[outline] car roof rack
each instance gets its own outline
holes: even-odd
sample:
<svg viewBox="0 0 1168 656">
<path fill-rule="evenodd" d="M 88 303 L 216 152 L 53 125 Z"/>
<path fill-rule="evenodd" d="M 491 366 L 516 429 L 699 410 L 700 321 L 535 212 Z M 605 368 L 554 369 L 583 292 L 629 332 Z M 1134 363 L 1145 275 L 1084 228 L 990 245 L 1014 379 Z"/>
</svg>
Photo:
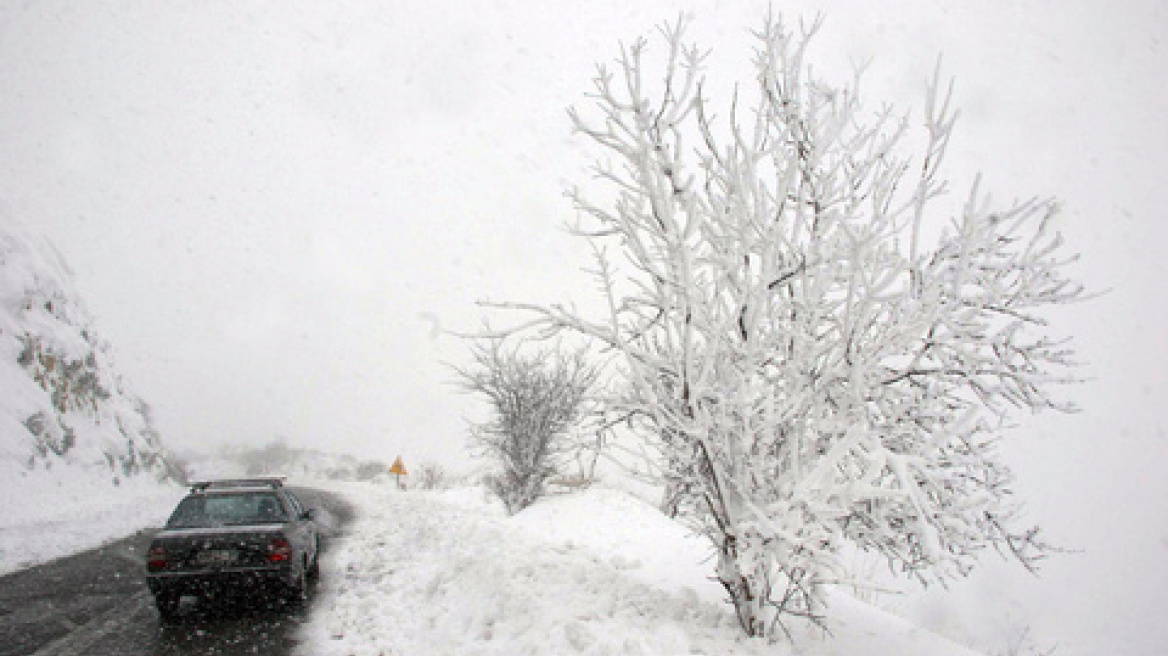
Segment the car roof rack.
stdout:
<svg viewBox="0 0 1168 656">
<path fill-rule="evenodd" d="M 211 489 L 228 489 L 261 487 L 282 488 L 286 477 L 259 477 L 232 479 L 223 479 L 193 482 L 190 485 L 192 492 L 201 492 Z"/>
</svg>

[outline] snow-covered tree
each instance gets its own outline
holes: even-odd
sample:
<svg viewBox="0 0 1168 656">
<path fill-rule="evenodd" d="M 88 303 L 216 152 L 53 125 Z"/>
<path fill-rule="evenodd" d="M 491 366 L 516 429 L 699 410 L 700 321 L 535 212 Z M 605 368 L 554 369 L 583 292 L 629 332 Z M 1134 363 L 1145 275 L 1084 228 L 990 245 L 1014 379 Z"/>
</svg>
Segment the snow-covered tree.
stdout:
<svg viewBox="0 0 1168 656">
<path fill-rule="evenodd" d="M 509 347 L 499 340 L 487 340 L 471 344 L 472 366 L 455 369 L 460 386 L 466 391 L 485 397 L 491 409 L 491 419 L 473 427 L 471 438 L 474 449 L 497 466 L 498 470 L 491 480 L 491 487 L 512 514 L 528 506 L 544 493 L 547 480 L 561 473 L 565 455 L 575 447 L 571 430 L 582 418 L 589 392 L 597 379 L 597 370 L 588 363 L 585 351 L 569 353 L 558 350 L 520 352 L 520 346 Z"/>
<path fill-rule="evenodd" d="M 1030 568 L 1043 553 L 1037 530 L 1019 526 L 1009 470 L 994 447 L 1012 410 L 1071 409 L 1050 396 L 1052 385 L 1070 381 L 1071 351 L 1051 336 L 1041 310 L 1081 298 L 1082 288 L 1067 277 L 1063 243 L 1052 224 L 1056 204 L 1035 200 L 995 208 L 975 184 L 964 205 L 946 205 L 942 165 L 956 115 L 935 78 L 928 88 L 920 152 L 908 152 L 909 120 L 884 107 L 872 112 L 861 103 L 858 73 L 850 86 L 834 87 L 813 76 L 804 55 L 818 24 L 793 32 L 769 17 L 757 33 L 754 86 L 743 85 L 716 116 L 703 71 L 704 52 L 684 41 L 684 24 L 662 27 L 663 75 L 654 76 L 645 39 L 623 47 L 614 67 L 599 66 L 591 112 L 570 111 L 576 130 L 601 147 L 592 191 L 573 193 L 582 218 L 574 229 L 594 243 L 608 316 L 591 317 L 561 305 L 495 304 L 530 315 L 511 331 L 544 337 L 570 332 L 589 336 L 615 354 L 626 391 L 616 403 L 655 448 L 665 482 L 718 550 L 717 573 L 749 635 L 777 636 L 791 617 L 824 620 L 824 586 L 850 581 L 839 549 L 844 542 L 884 555 L 896 569 L 925 582 L 964 574 L 987 548 L 1011 554 Z"/>
</svg>

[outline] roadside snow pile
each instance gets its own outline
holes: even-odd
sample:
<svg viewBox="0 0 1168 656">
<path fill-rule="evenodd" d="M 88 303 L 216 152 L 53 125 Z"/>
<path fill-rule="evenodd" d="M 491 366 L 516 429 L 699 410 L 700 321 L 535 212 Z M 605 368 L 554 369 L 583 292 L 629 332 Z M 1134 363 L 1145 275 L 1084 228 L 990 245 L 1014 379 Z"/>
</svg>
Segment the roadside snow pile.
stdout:
<svg viewBox="0 0 1168 656">
<path fill-rule="evenodd" d="M 679 523 L 670 520 L 654 507 L 622 491 L 605 488 L 593 488 L 580 493 L 548 497 L 512 518 L 511 523 L 547 541 L 571 547 L 578 546 L 602 558 L 634 579 L 673 592 L 696 596 L 720 605 L 725 596 L 721 587 L 712 577 L 714 552 L 704 537 L 693 534 Z"/>
<path fill-rule="evenodd" d="M 144 477 L 131 477 L 116 487 L 110 485 L 104 473 L 59 467 L 50 472 L 42 472 L 35 476 L 9 476 L 0 483 L 0 575 L 8 573 L 99 546 L 146 528 L 160 527 L 187 490 L 176 485 L 163 485 Z"/>
<path fill-rule="evenodd" d="M 618 491 L 600 489 L 546 500 L 510 519 L 479 491 L 401 492 L 390 487 L 365 484 L 330 484 L 355 504 L 359 514 L 347 535 L 334 539 L 322 562 L 322 583 L 312 618 L 302 631 L 300 653 L 306 656 L 356 656 L 434 654 L 765 654 L 903 656 L 971 656 L 970 652 L 896 618 L 844 598 L 837 599 L 840 622 L 832 638 L 802 633 L 796 646 L 745 639 L 715 585 L 708 581 L 702 543 L 655 509 Z"/>
</svg>

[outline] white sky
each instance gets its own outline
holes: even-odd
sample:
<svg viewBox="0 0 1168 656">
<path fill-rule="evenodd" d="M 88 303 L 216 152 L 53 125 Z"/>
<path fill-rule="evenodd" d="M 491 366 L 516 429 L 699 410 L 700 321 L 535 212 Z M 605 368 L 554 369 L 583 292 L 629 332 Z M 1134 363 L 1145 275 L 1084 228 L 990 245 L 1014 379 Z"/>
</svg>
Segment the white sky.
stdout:
<svg viewBox="0 0 1168 656">
<path fill-rule="evenodd" d="M 478 325 L 477 299 L 585 299 L 584 251 L 560 230 L 561 222 L 572 216 L 562 191 L 588 161 L 569 133 L 563 108 L 581 101 L 595 62 L 612 58 L 619 40 L 650 32 L 659 21 L 690 10 L 697 21 L 693 34 L 731 62 L 743 62 L 746 30 L 758 22 L 767 2 L 0 2 L 0 200 L 18 217 L 49 234 L 77 272 L 80 287 L 136 389 L 154 405 L 166 439 L 178 447 L 281 437 L 386 458 L 403 451 L 415 459 L 459 458 L 467 403 L 443 382 L 450 377 L 437 362 L 458 357 L 460 346 L 437 330 Z M 923 82 L 939 53 L 956 79 L 963 112 L 954 158 L 963 171 L 985 170 L 991 189 L 1066 198 L 1068 229 L 1095 268 L 1111 269 L 1094 286 L 1121 288 L 1110 301 L 1129 300 L 1129 290 L 1152 283 L 1155 249 L 1143 232 L 1165 202 L 1155 178 L 1165 162 L 1164 15 L 1154 2 L 825 3 L 828 21 L 814 60 L 824 70 L 871 58 L 870 97 L 918 107 Z M 1130 341 L 1121 346 L 1133 366 L 1151 364 Z M 816 3 L 786 3 L 787 16 Z M 1130 294 L 1134 304 L 1159 295 Z"/>
<path fill-rule="evenodd" d="M 415 459 L 459 459 L 469 401 L 455 393 L 439 360 L 458 358 L 462 347 L 439 328 L 472 329 L 479 321 L 478 298 L 588 300 L 584 250 L 559 230 L 572 211 L 561 193 L 587 162 L 581 143 L 570 137 L 563 109 L 588 91 L 593 64 L 613 57 L 617 41 L 643 34 L 684 8 L 697 19 L 693 35 L 731 62 L 742 62 L 765 2 L 349 2 L 0 2 L 0 199 L 11 213 L 48 234 L 76 270 L 81 290 L 134 386 L 154 405 L 165 437 L 177 447 L 274 438 L 382 457 L 403 453 Z M 1113 364 L 1120 378 L 1098 388 L 1108 409 L 1154 399 L 1163 386 L 1165 332 L 1146 314 L 1163 295 L 1159 211 L 1168 204 L 1158 178 L 1168 155 L 1164 11 L 1156 2 L 783 2 L 788 16 L 825 6 L 828 22 L 812 58 L 830 72 L 870 58 L 869 97 L 915 108 L 936 57 L 943 52 L 964 114 L 951 158 L 959 177 L 981 169 L 1001 198 L 1035 194 L 1064 198 L 1068 236 L 1085 257 L 1092 286 L 1117 290 L 1065 323 L 1102 379 Z M 1126 338 L 1096 345 L 1090 338 L 1123 325 Z"/>
<path fill-rule="evenodd" d="M 559 230 L 572 211 L 562 192 L 588 162 L 563 112 L 589 89 L 593 63 L 612 59 L 618 40 L 642 35 L 684 9 L 695 16 L 694 36 L 730 61 L 742 61 L 767 1 L 597 1 L 382 2 L 346 0 L 89 2 L 0 0 L 0 209 L 47 233 L 76 271 L 78 286 L 134 387 L 154 406 L 165 440 L 179 448 L 275 438 L 373 457 L 463 463 L 464 416 L 476 406 L 454 390 L 440 361 L 459 358 L 463 347 L 440 328 L 473 329 L 482 317 L 477 299 L 588 301 L 593 288 L 580 272 L 586 251 Z M 868 97 L 918 109 L 924 82 L 942 52 L 963 114 L 950 156 L 959 191 L 977 169 L 999 199 L 1035 195 L 1060 197 L 1066 206 L 1062 225 L 1090 286 L 1111 294 L 1060 314 L 1059 332 L 1073 334 L 1092 381 L 1071 393 L 1085 409 L 1074 417 L 1020 417 L 1026 439 L 1015 450 L 1022 491 L 1034 497 L 1034 513 L 1069 532 L 1081 514 L 1098 523 L 1098 549 L 1142 548 L 1140 563 L 1168 561 L 1168 449 L 1162 405 L 1168 391 L 1168 330 L 1165 326 L 1168 140 L 1168 13 L 1158 0 L 776 2 L 787 15 L 825 7 L 828 22 L 811 58 L 830 73 L 871 57 Z M 1123 593 L 1167 603 L 1165 567 Z M 1115 576 L 1138 575 L 1131 564 L 1117 562 Z"/>
</svg>

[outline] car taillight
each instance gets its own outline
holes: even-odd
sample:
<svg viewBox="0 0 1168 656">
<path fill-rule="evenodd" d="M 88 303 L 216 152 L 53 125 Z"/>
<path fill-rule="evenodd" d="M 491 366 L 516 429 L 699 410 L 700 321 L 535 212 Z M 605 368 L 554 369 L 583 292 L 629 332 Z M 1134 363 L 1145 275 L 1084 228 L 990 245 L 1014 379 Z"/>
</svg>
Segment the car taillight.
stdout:
<svg viewBox="0 0 1168 656">
<path fill-rule="evenodd" d="M 291 556 L 291 549 L 289 541 L 283 538 L 273 538 L 268 546 L 267 560 L 270 562 L 279 562 L 288 561 Z"/>
<path fill-rule="evenodd" d="M 165 549 L 161 546 L 152 546 L 147 553 L 147 565 L 149 570 L 160 570 L 165 568 L 167 564 Z"/>
</svg>

